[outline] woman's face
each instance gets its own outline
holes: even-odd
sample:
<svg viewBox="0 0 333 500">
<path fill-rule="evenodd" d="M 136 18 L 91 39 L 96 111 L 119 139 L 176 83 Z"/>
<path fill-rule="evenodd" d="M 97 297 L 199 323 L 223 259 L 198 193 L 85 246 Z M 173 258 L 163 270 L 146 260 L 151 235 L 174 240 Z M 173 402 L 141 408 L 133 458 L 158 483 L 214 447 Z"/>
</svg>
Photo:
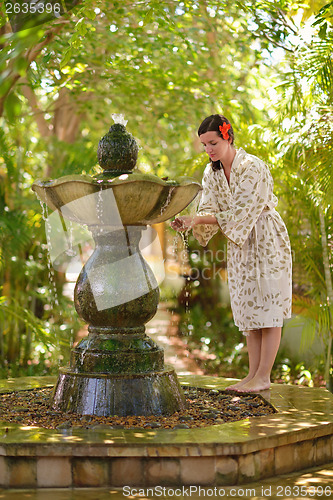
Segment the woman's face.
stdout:
<svg viewBox="0 0 333 500">
<path fill-rule="evenodd" d="M 200 139 L 204 147 L 205 151 L 209 156 L 212 161 L 223 160 L 230 146 L 229 140 L 225 140 L 215 131 L 210 131 L 200 135 Z"/>
</svg>

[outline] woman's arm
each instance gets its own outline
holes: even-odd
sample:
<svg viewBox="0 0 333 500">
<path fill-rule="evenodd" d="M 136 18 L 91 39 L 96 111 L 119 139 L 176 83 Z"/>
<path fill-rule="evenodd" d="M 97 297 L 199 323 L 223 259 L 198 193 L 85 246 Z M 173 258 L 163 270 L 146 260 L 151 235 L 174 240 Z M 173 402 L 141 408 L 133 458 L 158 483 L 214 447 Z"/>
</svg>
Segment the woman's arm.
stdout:
<svg viewBox="0 0 333 500">
<path fill-rule="evenodd" d="M 217 224 L 216 216 L 212 215 L 197 215 L 193 216 L 183 216 L 175 218 L 176 219 L 170 223 L 171 227 L 177 231 L 188 231 L 192 229 L 195 225 L 204 224 Z"/>
</svg>

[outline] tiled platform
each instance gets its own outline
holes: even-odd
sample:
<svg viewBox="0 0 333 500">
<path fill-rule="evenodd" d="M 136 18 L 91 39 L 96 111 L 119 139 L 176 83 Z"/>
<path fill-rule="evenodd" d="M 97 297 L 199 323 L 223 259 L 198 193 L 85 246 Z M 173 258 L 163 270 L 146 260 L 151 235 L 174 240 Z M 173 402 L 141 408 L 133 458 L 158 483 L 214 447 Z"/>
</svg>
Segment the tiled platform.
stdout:
<svg viewBox="0 0 333 500">
<path fill-rule="evenodd" d="M 170 485 L 195 485 L 206 486 L 241 485 L 331 462 L 333 455 L 333 395 L 323 389 L 307 388 L 275 384 L 263 396 L 277 408 L 278 412 L 271 416 L 255 418 L 197 429 L 157 430 L 109 430 L 98 431 L 86 430 L 54 431 L 37 428 L 4 424 L 0 425 L 0 488 L 12 488 L 121 487 L 125 485 L 141 486 Z M 178 378 L 183 385 L 223 389 L 231 380 L 210 377 L 185 375 Z M 30 378 L 0 382 L 1 391 L 49 385 L 55 383 L 53 378 Z"/>
<path fill-rule="evenodd" d="M 303 500 L 324 499 L 333 496 L 333 462 L 324 467 L 318 467 L 299 472 L 268 479 L 253 483 L 235 486 L 214 486 L 213 496 L 211 487 L 190 487 L 184 486 L 184 491 L 177 487 L 162 487 L 165 489 L 149 487 L 145 488 L 102 488 L 49 488 L 22 490 L 23 489 L 0 490 L 0 499 L 15 500 L 124 500 L 124 498 L 152 500 L 158 498 L 162 500 L 170 500 L 170 498 L 189 498 L 196 500 L 206 497 L 211 498 L 217 498 L 230 497 L 236 499 L 261 500 L 269 498 L 275 500 L 294 498 L 299 498 Z"/>
</svg>

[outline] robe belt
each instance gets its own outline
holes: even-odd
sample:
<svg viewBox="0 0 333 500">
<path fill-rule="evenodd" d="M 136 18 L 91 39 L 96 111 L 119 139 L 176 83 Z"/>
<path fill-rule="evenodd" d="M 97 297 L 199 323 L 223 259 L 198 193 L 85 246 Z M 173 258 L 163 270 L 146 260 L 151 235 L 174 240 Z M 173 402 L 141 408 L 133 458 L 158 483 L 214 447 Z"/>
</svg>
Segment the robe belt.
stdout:
<svg viewBox="0 0 333 500">
<path fill-rule="evenodd" d="M 263 215 L 272 214 L 276 212 L 275 207 L 271 208 L 267 206 L 267 207 L 264 208 L 259 216 L 260 218 Z"/>
</svg>

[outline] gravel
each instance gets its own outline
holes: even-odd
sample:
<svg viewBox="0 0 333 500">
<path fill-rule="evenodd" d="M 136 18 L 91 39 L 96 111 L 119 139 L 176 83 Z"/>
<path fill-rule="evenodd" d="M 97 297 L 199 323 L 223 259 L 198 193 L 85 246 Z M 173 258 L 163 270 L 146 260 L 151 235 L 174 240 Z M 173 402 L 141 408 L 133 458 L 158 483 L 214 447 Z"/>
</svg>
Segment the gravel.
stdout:
<svg viewBox="0 0 333 500">
<path fill-rule="evenodd" d="M 266 416 L 276 412 L 274 407 L 257 394 L 250 395 L 237 394 L 233 392 L 185 387 L 184 391 L 187 403 L 186 410 L 177 412 L 170 416 L 131 416 L 123 417 L 115 416 L 107 417 L 60 412 L 53 410 L 50 405 L 53 388 L 44 388 L 0 394 L 0 417 L 3 422 L 60 430 L 77 429 L 86 428 L 96 430 L 123 429 L 183 429 L 203 427 L 254 417 Z"/>
</svg>

